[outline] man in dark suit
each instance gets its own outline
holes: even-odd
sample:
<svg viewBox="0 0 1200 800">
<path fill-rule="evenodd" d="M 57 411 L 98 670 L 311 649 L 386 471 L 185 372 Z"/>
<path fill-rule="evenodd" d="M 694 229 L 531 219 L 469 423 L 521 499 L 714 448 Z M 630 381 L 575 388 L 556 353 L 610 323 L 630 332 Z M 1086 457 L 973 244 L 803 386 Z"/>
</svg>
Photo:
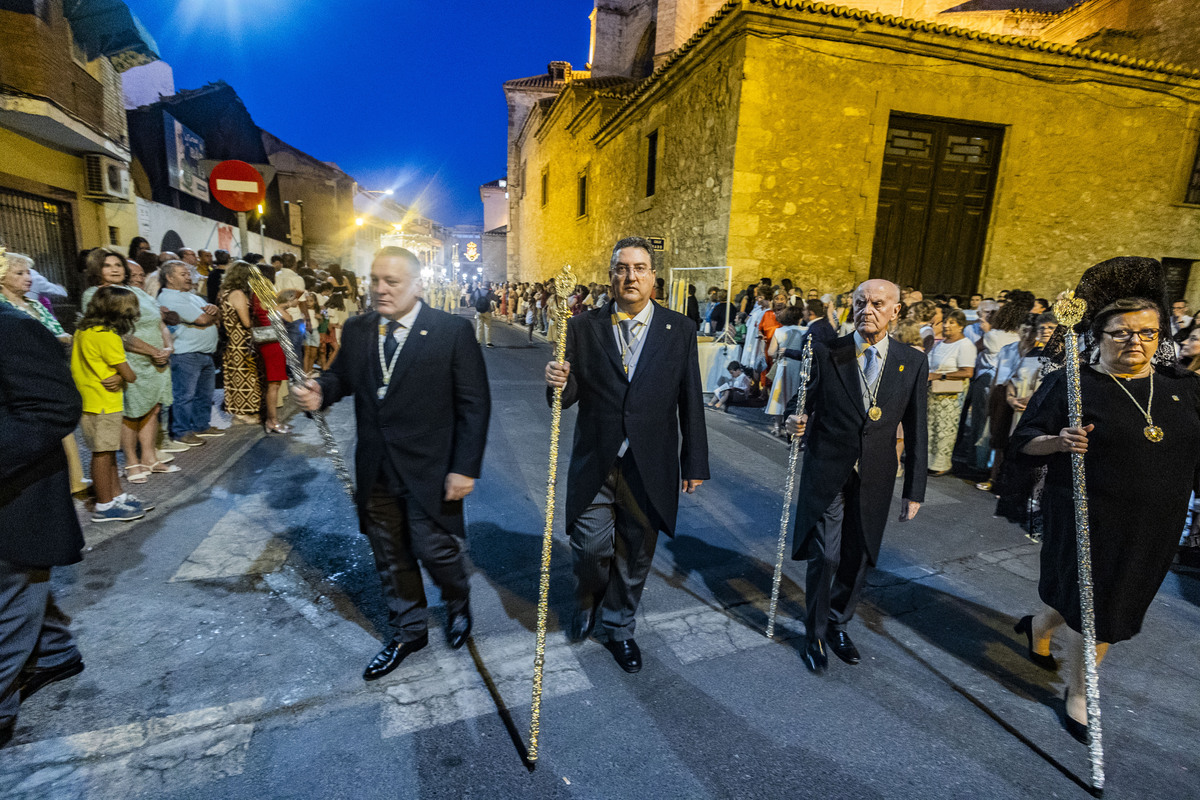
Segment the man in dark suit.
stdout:
<svg viewBox="0 0 1200 800">
<path fill-rule="evenodd" d="M 84 666 L 65 617 L 56 607 L 50 590 L 50 567 L 79 563 L 84 542 L 71 496 L 63 438 L 73 432 L 82 414 L 82 405 L 58 340 L 38 322 L 9 305 L 0 304 L 0 340 L 8 344 L 0 350 L 0 453 L 5 454 L 0 460 L 0 748 L 12 738 L 20 703 L 47 684 L 79 674 Z"/>
<path fill-rule="evenodd" d="M 814 344 L 819 343 L 829 347 L 837 338 L 837 332 L 827 318 L 825 305 L 821 300 L 805 300 L 804 307 L 804 319 L 808 333 L 811 337 Z"/>
<path fill-rule="evenodd" d="M 787 418 L 789 433 L 803 435 L 812 417 L 800 480 L 793 559 L 807 559 L 805 664 L 818 675 L 827 668 L 826 643 L 844 663 L 859 664 L 860 654 L 845 630 L 859 601 L 868 568 L 877 560 L 897 474 L 896 427 L 903 426 L 905 445 L 905 476 L 900 520 L 912 520 L 924 499 L 927 456 L 926 394 L 928 369 L 924 354 L 887 336 L 888 328 L 900 311 L 900 288 L 885 280 L 868 280 L 855 289 L 853 304 L 855 333 L 837 339 L 830 345 L 813 344 L 813 375 L 804 410 Z"/>
<path fill-rule="evenodd" d="M 708 477 L 706 434 L 695 325 L 688 318 L 651 301 L 656 276 L 649 241 L 628 237 L 615 245 L 609 264 L 613 301 L 569 320 L 566 336 L 566 361 L 548 363 L 545 376 L 550 388 L 563 387 L 563 407 L 579 402 L 569 474 L 565 515 L 573 558 L 576 606 L 567 634 L 574 642 L 587 638 L 595 625 L 597 608 L 606 646 L 625 672 L 638 672 L 643 661 L 634 637 L 636 611 L 653 558 L 659 530 L 674 535 L 679 491 L 691 493 Z"/>
<path fill-rule="evenodd" d="M 375 256 L 371 269 L 371 289 L 376 311 L 351 318 L 344 326 L 341 348 L 330 369 L 297 393 L 297 400 L 307 411 L 326 407 L 347 395 L 354 395 L 357 425 L 356 476 L 360 525 L 371 544 L 394 632 L 393 638 L 365 669 L 364 680 L 375 680 L 395 669 L 404 658 L 427 645 L 427 605 L 419 565 L 424 566 L 440 589 L 447 608 L 446 638 L 454 650 L 465 644 L 471 630 L 463 503 L 480 473 L 490 414 L 490 398 L 486 369 L 469 321 L 434 309 L 421 302 L 420 261 L 410 252 L 400 247 L 384 247 Z"/>
</svg>

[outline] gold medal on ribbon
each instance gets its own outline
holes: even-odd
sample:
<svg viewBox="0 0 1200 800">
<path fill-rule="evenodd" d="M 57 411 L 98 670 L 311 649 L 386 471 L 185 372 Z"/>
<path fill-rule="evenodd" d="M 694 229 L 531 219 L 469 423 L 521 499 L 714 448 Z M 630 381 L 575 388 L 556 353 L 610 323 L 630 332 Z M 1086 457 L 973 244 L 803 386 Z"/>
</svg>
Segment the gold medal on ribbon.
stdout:
<svg viewBox="0 0 1200 800">
<path fill-rule="evenodd" d="M 881 408 L 876 405 L 872 405 L 868 411 L 868 417 L 873 421 L 879 421 L 882 416 L 882 412 Z"/>
</svg>

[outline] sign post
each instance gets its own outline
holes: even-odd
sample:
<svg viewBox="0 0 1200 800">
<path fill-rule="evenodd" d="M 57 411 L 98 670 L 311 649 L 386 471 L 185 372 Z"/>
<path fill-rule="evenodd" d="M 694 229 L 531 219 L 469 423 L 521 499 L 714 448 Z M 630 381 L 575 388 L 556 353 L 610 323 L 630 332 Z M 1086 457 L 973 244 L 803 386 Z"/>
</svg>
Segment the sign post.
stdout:
<svg viewBox="0 0 1200 800">
<path fill-rule="evenodd" d="M 247 214 L 265 201 L 265 182 L 261 174 L 251 165 L 237 160 L 228 160 L 215 165 L 209 176 L 209 186 L 213 199 L 228 209 L 237 212 L 240 238 L 241 256 L 245 257 L 249 251 Z"/>
</svg>

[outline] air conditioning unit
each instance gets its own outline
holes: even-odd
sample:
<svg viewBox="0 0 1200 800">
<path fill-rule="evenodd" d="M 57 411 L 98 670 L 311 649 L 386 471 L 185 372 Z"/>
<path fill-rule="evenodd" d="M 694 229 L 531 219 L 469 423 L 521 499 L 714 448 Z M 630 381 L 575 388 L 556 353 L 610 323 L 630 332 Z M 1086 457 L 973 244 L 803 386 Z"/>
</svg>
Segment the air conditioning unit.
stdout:
<svg viewBox="0 0 1200 800">
<path fill-rule="evenodd" d="M 129 202 L 129 167 L 124 163 L 100 154 L 87 154 L 84 156 L 86 177 L 85 196 L 90 199 L 102 200 L 110 202 Z"/>
</svg>

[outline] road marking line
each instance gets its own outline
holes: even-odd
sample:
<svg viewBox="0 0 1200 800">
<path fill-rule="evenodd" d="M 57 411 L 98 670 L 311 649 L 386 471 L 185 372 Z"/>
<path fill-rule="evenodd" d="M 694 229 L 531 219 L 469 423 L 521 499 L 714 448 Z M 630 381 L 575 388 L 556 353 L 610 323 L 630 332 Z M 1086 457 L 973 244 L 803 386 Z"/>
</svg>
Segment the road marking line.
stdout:
<svg viewBox="0 0 1200 800">
<path fill-rule="evenodd" d="M 644 618 L 645 624 L 664 640 L 679 660 L 685 665 L 717 658 L 770 644 L 772 640 L 766 637 L 763 629 L 753 627 L 745 620 L 723 609 L 702 605 L 674 611 L 651 614 Z M 764 627 L 770 600 L 753 585 L 741 579 L 733 579 L 728 582 L 748 603 L 737 608 L 753 609 L 761 613 Z M 778 615 L 776 622 L 776 641 L 795 638 L 805 635 L 802 621 Z"/>
<path fill-rule="evenodd" d="M 318 629 L 335 640 L 342 649 L 352 652 L 372 652 L 380 646 L 376 637 L 338 612 L 332 600 L 324 595 L 320 595 L 313 586 L 291 567 L 284 567 L 276 572 L 264 576 L 263 580 L 277 595 Z"/>
<path fill-rule="evenodd" d="M 290 544 L 278 538 L 266 525 L 270 525 L 278 513 L 268 505 L 263 495 L 255 495 L 237 502 L 211 529 L 206 537 L 184 562 L 169 582 L 188 581 L 271 573 L 283 565 L 291 549 Z"/>
<path fill-rule="evenodd" d="M 155 795 L 242 773 L 255 723 L 236 722 L 262 710 L 266 698 L 259 698 L 51 739 L 5 749 L 3 756 L 4 769 L 0 774 L 0 794 L 8 798 L 86 797 L 90 800 L 119 800 L 141 794 Z"/>
<path fill-rule="evenodd" d="M 430 648 L 436 648 L 434 658 L 422 658 L 424 651 L 413 656 L 402 665 L 403 680 L 386 687 L 385 694 L 390 702 L 385 702 L 381 717 L 381 735 L 386 739 L 496 713 L 496 706 L 472 658 L 463 651 L 453 653 L 438 643 L 431 642 Z M 509 709 L 522 709 L 528 706 L 532 690 L 534 638 L 531 632 L 497 637 L 475 637 L 474 642 L 504 702 Z M 568 644 L 551 642 L 547 645 L 544 672 L 544 697 L 559 697 L 593 688 Z"/>
</svg>

